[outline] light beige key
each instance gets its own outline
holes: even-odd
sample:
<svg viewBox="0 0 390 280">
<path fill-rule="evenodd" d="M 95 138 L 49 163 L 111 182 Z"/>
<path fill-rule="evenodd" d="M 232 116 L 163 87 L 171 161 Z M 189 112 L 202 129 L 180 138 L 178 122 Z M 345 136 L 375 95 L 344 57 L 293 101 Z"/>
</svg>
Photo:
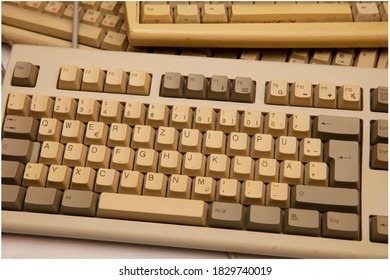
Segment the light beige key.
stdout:
<svg viewBox="0 0 390 280">
<path fill-rule="evenodd" d="M 101 109 L 99 121 L 106 123 L 106 124 L 117 123 L 121 122 L 123 113 L 123 106 L 119 101 L 113 100 L 104 100 L 101 105 Z"/>
<path fill-rule="evenodd" d="M 219 118 L 217 124 L 217 130 L 220 130 L 224 132 L 224 133 L 228 133 L 238 131 L 238 128 L 240 120 L 240 116 L 237 110 L 228 108 L 222 108 L 219 114 Z"/>
<path fill-rule="evenodd" d="M 309 162 L 305 164 L 305 168 L 304 183 L 305 185 L 309 185 L 322 186 L 326 187 L 328 186 L 329 178 L 329 168 L 327 164 L 323 162 Z"/>
<path fill-rule="evenodd" d="M 99 193 L 104 192 L 117 192 L 118 188 L 119 180 L 120 176 L 119 172 L 113 169 L 99 168 L 101 169 L 97 170 L 94 191 Z"/>
<path fill-rule="evenodd" d="M 101 44 L 100 48 L 105 50 L 126 51 L 126 50 L 128 46 L 128 40 L 126 35 L 126 31 L 123 31 L 125 34 L 115 32 L 110 30 L 107 33 L 103 40 L 102 44 Z M 126 24 L 121 21 L 120 22 L 120 28 L 124 26 Z"/>
<path fill-rule="evenodd" d="M 379 54 L 379 49 L 375 48 L 370 48 L 372 49 L 360 49 L 360 51 L 357 56 L 355 60 L 355 66 L 357 67 L 374 68 L 376 67 Z"/>
<path fill-rule="evenodd" d="M 383 21 L 388 21 L 388 3 L 386 2 L 382 2 L 384 3 L 380 3 L 378 9 L 379 7 L 379 10 L 382 22 Z"/>
<path fill-rule="evenodd" d="M 121 93 L 125 93 L 126 91 L 126 86 L 128 78 L 128 74 L 124 71 L 121 69 L 108 69 L 104 86 L 104 91 L 106 92 Z"/>
<path fill-rule="evenodd" d="M 64 65 L 61 67 L 58 86 L 60 89 L 75 90 L 80 90 L 81 87 L 82 77 L 83 74 L 80 68 L 74 65 Z"/>
<path fill-rule="evenodd" d="M 107 144 L 108 147 L 122 146 L 129 147 L 130 145 L 130 137 L 132 128 L 128 126 L 128 125 L 120 123 L 112 123 L 110 126 Z"/>
<path fill-rule="evenodd" d="M 266 158 L 261 158 L 256 161 L 255 168 L 255 180 L 257 180 L 261 181 L 265 183 L 273 182 L 277 182 L 279 177 L 279 162 L 274 159 Z"/>
<path fill-rule="evenodd" d="M 261 56 L 261 54 L 259 50 L 253 49 L 244 49 L 240 56 L 240 59 L 245 60 L 260 60 Z"/>
<path fill-rule="evenodd" d="M 110 157 L 111 150 L 107 147 L 102 145 L 90 145 L 88 151 L 87 155 L 86 166 L 89 167 L 96 169 L 101 168 L 107 168 L 109 167 Z"/>
<path fill-rule="evenodd" d="M 231 22 L 269 22 L 267 23 L 276 22 L 352 22 L 352 17 L 351 12 L 348 4 L 328 3 L 304 3 L 300 5 L 297 5 L 289 3 L 279 3 L 276 5 L 261 4 L 255 5 L 248 5 L 238 4 L 232 5 L 232 9 Z"/>
<path fill-rule="evenodd" d="M 30 109 L 31 103 L 31 97 L 27 95 L 19 93 L 11 93 L 9 96 L 7 104 L 7 113 L 8 115 L 12 115 L 29 116 Z"/>
<path fill-rule="evenodd" d="M 100 110 L 100 103 L 96 100 L 88 98 L 80 98 L 78 104 L 76 115 L 76 119 L 82 122 L 86 123 L 90 121 L 98 121 Z"/>
<path fill-rule="evenodd" d="M 172 126 L 180 130 L 186 128 L 191 128 L 192 120 L 192 110 L 189 106 L 183 105 L 174 105 L 172 109 L 170 122 L 170 126 Z"/>
<path fill-rule="evenodd" d="M 388 66 L 388 49 L 386 48 L 382 48 L 380 51 L 380 53 L 377 64 L 376 68 L 381 68 L 381 69 L 389 67 Z"/>
<path fill-rule="evenodd" d="M 251 140 L 250 156 L 254 158 L 262 158 L 260 157 L 269 158 L 273 158 L 274 156 L 274 138 L 269 134 L 260 134 L 258 133 L 253 136 Z"/>
<path fill-rule="evenodd" d="M 154 143 L 155 131 L 151 126 L 146 125 L 136 125 L 133 130 L 133 137 L 131 143 L 131 148 L 135 149 L 140 148 L 152 148 L 154 147 Z"/>
<path fill-rule="evenodd" d="M 175 10 L 175 23 L 200 23 L 200 18 L 199 9 L 197 5 L 195 4 L 188 4 L 184 5 L 178 4 Z"/>
<path fill-rule="evenodd" d="M 206 225 L 207 208 L 207 204 L 202 201 L 184 199 L 146 196 L 140 196 L 124 194 L 103 193 L 100 197 L 97 212 L 98 217 L 116 218 L 134 220 L 161 222 L 179 224 L 201 225 Z"/>
<path fill-rule="evenodd" d="M 222 178 L 217 183 L 217 193 L 216 200 L 218 201 L 227 202 L 238 203 L 240 198 L 240 185 L 239 180 Z"/>
<path fill-rule="evenodd" d="M 26 2 L 25 8 L 26 7 L 28 9 L 33 10 L 37 12 L 42 12 L 45 6 L 45 3 L 44 2 L 36 1 L 32 1 L 30 2 Z"/>
<path fill-rule="evenodd" d="M 354 21 L 359 22 L 367 22 L 380 21 L 380 16 L 378 8 L 376 3 L 372 2 L 374 3 L 354 3 L 352 6 L 352 12 L 354 17 Z"/>
<path fill-rule="evenodd" d="M 163 150 L 162 152 L 161 150 L 159 157 L 158 172 L 171 175 L 172 174 L 179 174 L 181 170 L 182 156 L 182 154 L 176 151 Z"/>
<path fill-rule="evenodd" d="M 216 186 L 216 180 L 210 177 L 204 177 L 198 176 L 193 179 L 193 185 L 191 198 L 197 200 L 202 200 L 206 202 L 211 202 L 215 200 Z"/>
<path fill-rule="evenodd" d="M 98 10 L 99 7 L 101 3 L 100 1 L 82 1 L 80 4 L 80 6 L 86 10 L 88 9 L 97 10 Z"/>
<path fill-rule="evenodd" d="M 291 85 L 290 96 L 290 105 L 311 107 L 313 104 L 313 99 L 312 86 L 311 82 L 307 81 L 296 81 Z"/>
<path fill-rule="evenodd" d="M 151 149 L 139 148 L 136 153 L 135 158 L 134 166 L 134 170 L 136 170 L 144 173 L 149 172 L 157 172 L 158 152 L 156 151 Z"/>
<path fill-rule="evenodd" d="M 85 124 L 77 120 L 65 120 L 63 123 L 61 137 L 60 142 L 65 144 L 69 142 L 80 143 L 84 142 L 83 141 L 84 134 L 85 130 Z"/>
<path fill-rule="evenodd" d="M 241 127 L 241 131 L 246 133 L 251 136 L 255 135 L 257 133 L 262 133 L 263 129 L 263 117 L 260 111 L 246 110 L 242 114 L 241 118 L 241 122 L 240 127 Z"/>
<path fill-rule="evenodd" d="M 63 190 L 65 189 L 69 189 L 70 185 L 72 170 L 70 167 L 63 165 L 58 165 L 54 164 L 49 167 L 49 171 L 48 173 L 46 186 L 49 188 L 54 188 Z"/>
<path fill-rule="evenodd" d="M 265 201 L 265 186 L 263 182 L 259 181 L 256 181 L 248 180 L 244 182 L 243 182 L 240 202 L 244 205 L 264 205 Z"/>
<path fill-rule="evenodd" d="M 59 96 L 61 97 L 56 97 L 55 101 L 54 106 L 53 118 L 55 118 L 62 121 L 67 119 L 71 119 L 71 120 L 75 119 L 77 107 L 77 101 L 71 97 L 67 96 Z"/>
<path fill-rule="evenodd" d="M 165 105 L 164 104 L 152 103 L 150 105 L 147 113 L 146 124 L 151 126 L 155 128 L 157 128 L 160 126 L 168 126 L 169 116 L 169 108 Z"/>
<path fill-rule="evenodd" d="M 315 161 L 320 162 L 323 160 L 323 145 L 321 140 L 320 139 L 312 138 L 305 138 L 300 141 L 299 152 L 299 160 L 303 162 Z"/>
<path fill-rule="evenodd" d="M 131 170 L 133 167 L 135 151 L 129 147 L 120 147 L 118 146 L 113 148 L 111 155 L 110 167 L 111 169 L 120 170 Z"/>
<path fill-rule="evenodd" d="M 225 155 L 221 154 L 211 154 L 207 157 L 206 172 L 206 176 L 212 177 L 215 178 L 228 178 L 229 176 L 230 164 L 230 158 Z"/>
<path fill-rule="evenodd" d="M 276 112 L 272 113 L 272 112 L 266 115 L 265 119 L 264 130 L 264 134 L 270 134 L 274 137 L 275 137 L 288 134 L 287 133 L 287 123 L 286 114 L 282 112 Z"/>
<path fill-rule="evenodd" d="M 338 49 L 333 57 L 332 65 L 347 66 L 352 66 L 354 61 L 355 54 L 353 49 Z"/>
<path fill-rule="evenodd" d="M 362 91 L 360 87 L 356 85 L 342 85 L 338 91 L 338 108 L 340 109 L 361 110 L 362 108 L 361 91 Z"/>
<path fill-rule="evenodd" d="M 292 160 L 297 160 L 298 158 L 298 142 L 296 137 L 292 136 L 280 136 L 280 137 L 276 139 L 275 146 L 275 159 L 280 160 L 280 161 L 289 159 Z"/>
<path fill-rule="evenodd" d="M 231 159 L 230 178 L 236 179 L 241 181 L 248 180 L 253 180 L 254 178 L 254 161 L 252 158 L 245 156 L 236 156 Z"/>
<path fill-rule="evenodd" d="M 316 49 L 313 54 L 310 60 L 310 63 L 313 64 L 319 64 L 330 65 L 332 60 L 332 49 Z"/>
<path fill-rule="evenodd" d="M 127 89 L 127 93 L 131 94 L 142 95 L 149 95 L 150 91 L 151 77 L 146 71 L 142 70 L 133 70 L 130 72 L 129 79 Z"/>
<path fill-rule="evenodd" d="M 226 152 L 228 156 L 237 156 L 235 155 L 248 156 L 249 154 L 249 149 L 250 139 L 248 135 L 245 133 L 234 132 L 230 133 L 227 139 L 227 148 Z"/>
<path fill-rule="evenodd" d="M 168 180 L 166 175 L 162 173 L 160 173 L 148 172 L 144 177 L 144 183 L 143 190 L 142 194 L 146 196 L 162 196 L 162 197 L 166 196 L 167 188 L 167 184 Z"/>
<path fill-rule="evenodd" d="M 303 184 L 303 180 L 304 168 L 303 164 L 299 161 L 291 160 L 285 160 L 280 163 L 279 182 L 288 183 L 286 184 L 292 185 Z"/>
<path fill-rule="evenodd" d="M 184 198 L 189 199 L 191 194 L 191 187 L 192 181 L 190 177 L 186 175 L 180 175 L 174 174 L 169 177 L 168 186 L 167 196 L 169 197 L 178 198 Z"/>
<path fill-rule="evenodd" d="M 173 23 L 173 18 L 171 8 L 169 4 L 154 5 L 152 4 L 144 4 L 141 13 L 141 22 L 144 23 Z"/>
<path fill-rule="evenodd" d="M 289 101 L 289 87 L 287 81 L 281 80 L 273 80 L 269 82 L 268 82 L 266 86 L 266 94 L 265 101 L 267 104 L 282 105 L 288 105 Z"/>
<path fill-rule="evenodd" d="M 298 63 L 308 63 L 310 56 L 310 49 L 302 48 L 304 49 L 294 49 L 292 50 L 289 58 L 289 62 Z"/>
<path fill-rule="evenodd" d="M 212 153 L 216 153 L 221 154 L 225 153 L 226 139 L 226 135 L 221 131 L 216 131 L 208 130 L 204 135 L 202 151 L 204 154 L 208 155 Z"/>
<path fill-rule="evenodd" d="M 76 166 L 73 170 L 71 182 L 71 189 L 78 190 L 87 190 L 92 191 L 94 187 L 94 184 L 96 175 L 96 171 L 90 167 L 86 167 Z"/>
<path fill-rule="evenodd" d="M 182 173 L 183 174 L 193 177 L 198 176 L 204 176 L 205 174 L 206 160 L 206 156 L 203 154 L 196 152 L 188 152 L 186 153 L 185 153 L 183 158 Z"/>
<path fill-rule="evenodd" d="M 315 86 L 314 91 L 314 107 L 327 108 L 331 108 L 335 109 L 337 105 L 337 101 L 336 86 L 334 83 L 330 83 L 322 82 Z"/>
<path fill-rule="evenodd" d="M 23 186 L 28 186 L 45 187 L 48 172 L 48 168 L 46 165 L 39 163 L 27 163 L 25 167 L 25 170 L 23 176 Z"/>
<path fill-rule="evenodd" d="M 67 5 L 64 11 L 62 16 L 67 19 L 73 19 L 74 13 L 74 9 L 72 4 L 68 4 L 70 5 Z M 84 10 L 83 8 L 79 6 L 78 9 L 78 17 L 81 18 L 84 14 Z"/>
<path fill-rule="evenodd" d="M 213 108 L 207 107 L 198 107 L 195 112 L 194 124 L 194 128 L 198 129 L 202 132 L 206 132 L 208 130 L 213 130 L 215 127 L 216 114 Z"/>
<path fill-rule="evenodd" d="M 99 9 L 101 13 L 105 15 L 110 14 L 118 14 L 121 4 L 120 2 L 116 1 L 105 1 L 101 2 Z"/>
<path fill-rule="evenodd" d="M 59 120 L 50 118 L 42 118 L 39 126 L 37 140 L 40 141 L 59 141 L 61 136 L 62 124 Z"/>
<path fill-rule="evenodd" d="M 121 174 L 118 192 L 121 193 L 133 194 L 140 195 L 142 191 L 143 181 L 144 176 L 141 172 L 137 171 L 128 170 L 124 170 Z"/>
<path fill-rule="evenodd" d="M 298 139 L 302 139 L 306 137 L 310 137 L 311 135 L 311 130 L 312 124 L 311 120 L 310 115 L 303 113 L 293 113 L 289 118 L 289 124 L 288 133 L 290 136 L 294 136 L 298 138 Z"/>
<path fill-rule="evenodd" d="M 61 16 L 61 15 L 65 9 L 65 7 L 64 3 L 58 2 L 48 2 L 43 11 L 44 13 L 49 14 L 55 16 Z"/>
<path fill-rule="evenodd" d="M 202 133 L 197 129 L 190 129 L 184 128 L 180 133 L 180 137 L 178 150 L 181 152 L 199 152 L 201 151 L 202 143 Z"/>
<path fill-rule="evenodd" d="M 103 20 L 103 16 L 100 12 L 96 10 L 88 9 L 85 13 L 82 18 L 82 23 L 98 27 L 101 23 Z"/>
<path fill-rule="evenodd" d="M 145 124 L 145 121 L 146 109 L 145 105 L 139 102 L 133 101 L 127 101 L 125 105 L 123 117 L 123 123 L 125 123 L 132 126 L 137 125 L 141 125 Z"/>
<path fill-rule="evenodd" d="M 100 68 L 96 67 L 86 67 L 83 74 L 81 90 L 88 91 L 103 91 L 104 86 L 105 74 Z"/>
<path fill-rule="evenodd" d="M 203 8 L 202 9 L 202 22 L 205 23 L 226 23 L 228 22 L 228 18 L 226 8 L 224 4 L 204 4 Z"/>
<path fill-rule="evenodd" d="M 161 127 L 163 126 L 159 127 L 156 133 L 155 149 L 158 151 L 167 150 L 171 150 L 176 151 L 178 147 L 179 135 L 179 133 L 175 127 Z"/>
<path fill-rule="evenodd" d="M 87 123 L 85 135 L 84 142 L 87 145 L 95 144 L 100 145 L 105 145 L 107 141 L 108 133 L 109 129 L 106 123 L 100 122 L 90 121 Z"/>
<path fill-rule="evenodd" d="M 115 31 L 116 33 L 119 29 L 122 23 L 122 22 L 119 17 L 119 16 L 112 14 L 106 14 L 101 24 L 101 28 L 106 32 L 111 31 Z"/>
<path fill-rule="evenodd" d="M 44 164 L 46 165 L 57 164 L 61 164 L 64 151 L 64 145 L 58 142 L 54 141 L 44 141 L 41 146 L 41 149 L 39 158 L 39 162 Z"/>
<path fill-rule="evenodd" d="M 53 113 L 54 103 L 53 99 L 49 96 L 48 96 L 36 94 L 32 97 L 30 111 L 30 116 L 35 118 L 36 119 L 40 119 L 44 117 L 49 118 L 51 118 Z"/>
<path fill-rule="evenodd" d="M 266 201 L 266 205 L 269 206 L 277 206 L 281 208 L 289 208 L 290 202 L 290 188 L 288 184 L 284 183 L 277 183 L 273 182 L 269 184 L 268 183 L 266 194 L 267 192 Z"/>
<path fill-rule="evenodd" d="M 63 159 L 63 164 L 69 166 L 73 167 L 78 166 L 84 166 L 86 161 L 88 147 L 80 143 L 67 143 L 65 147 L 65 149 Z"/>
</svg>

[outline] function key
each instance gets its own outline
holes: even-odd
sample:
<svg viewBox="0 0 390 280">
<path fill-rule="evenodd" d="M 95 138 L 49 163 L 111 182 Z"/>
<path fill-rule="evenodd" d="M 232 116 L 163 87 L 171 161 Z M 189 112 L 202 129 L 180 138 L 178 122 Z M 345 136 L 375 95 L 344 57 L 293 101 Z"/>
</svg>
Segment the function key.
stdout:
<svg viewBox="0 0 390 280">
<path fill-rule="evenodd" d="M 183 97 L 184 82 L 184 78 L 183 77 L 180 73 L 167 72 L 162 76 L 161 96 L 168 97 Z"/>
<path fill-rule="evenodd" d="M 255 99 L 255 85 L 254 81 L 250 78 L 246 77 L 238 77 L 234 80 L 233 85 L 233 89 L 231 99 L 233 101 L 245 102 L 250 103 L 254 103 Z"/>
<path fill-rule="evenodd" d="M 35 87 L 39 69 L 38 67 L 29 62 L 16 62 L 12 78 L 12 85 L 15 86 L 31 87 Z"/>
<path fill-rule="evenodd" d="M 208 99 L 215 100 L 219 100 L 226 101 L 230 99 L 230 81 L 227 76 L 213 75 L 211 79 L 210 86 L 208 90 Z"/>
</svg>

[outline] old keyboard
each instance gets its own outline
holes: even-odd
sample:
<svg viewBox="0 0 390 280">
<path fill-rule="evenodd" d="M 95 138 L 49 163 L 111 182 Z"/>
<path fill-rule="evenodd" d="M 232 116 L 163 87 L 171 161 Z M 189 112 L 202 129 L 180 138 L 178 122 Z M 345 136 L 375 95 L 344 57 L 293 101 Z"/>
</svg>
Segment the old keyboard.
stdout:
<svg viewBox="0 0 390 280">
<path fill-rule="evenodd" d="M 2 94 L 2 232 L 104 240 L 289 257 L 316 258 L 387 258 L 388 242 L 388 108 L 388 70 L 293 64 L 175 56 L 19 45 L 14 45 L 4 80 Z"/>
<path fill-rule="evenodd" d="M 388 51 L 387 46 L 373 45 L 369 48 L 358 48 L 354 46 L 347 48 L 338 48 L 338 46 L 322 45 L 317 48 L 301 48 L 304 46 L 299 44 L 299 49 L 290 48 L 286 45 L 269 48 L 250 48 L 246 45 L 235 48 L 220 49 L 207 48 L 206 42 L 201 48 L 194 48 L 198 45 L 190 45 L 186 48 L 180 48 L 175 42 L 174 47 L 157 47 L 158 43 L 154 42 L 146 47 L 132 47 L 127 36 L 126 6 L 123 2 L 115 1 L 90 1 L 86 2 L 82 1 L 79 4 L 79 13 L 80 25 L 78 43 L 80 48 L 95 48 L 107 50 L 143 52 L 195 56 L 219 57 L 235 59 L 273 61 L 296 63 L 326 64 L 331 65 L 383 68 L 388 68 Z M 2 36 L 3 42 L 64 47 L 71 47 L 73 7 L 72 2 L 44 2 L 34 1 L 28 2 L 2 1 Z M 127 11 L 134 11 L 135 7 L 131 7 Z M 128 5 L 135 6 L 135 2 Z"/>
<path fill-rule="evenodd" d="M 311 48 L 358 47 L 387 47 L 388 13 L 388 1 L 378 2 L 323 2 L 290 1 L 284 3 L 280 1 L 215 1 L 179 2 L 151 1 L 133 2 L 126 2 L 126 11 L 128 20 L 129 36 L 133 46 L 160 46 L 203 47 L 261 47 L 298 48 L 307 47 Z"/>
</svg>

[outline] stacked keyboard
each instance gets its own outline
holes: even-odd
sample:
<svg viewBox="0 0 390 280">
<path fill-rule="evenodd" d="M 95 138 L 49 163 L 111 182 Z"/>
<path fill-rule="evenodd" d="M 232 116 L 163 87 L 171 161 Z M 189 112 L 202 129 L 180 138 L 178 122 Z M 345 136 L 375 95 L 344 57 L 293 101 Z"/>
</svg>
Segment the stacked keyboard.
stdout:
<svg viewBox="0 0 390 280">
<path fill-rule="evenodd" d="M 104 240 L 290 257 L 329 258 L 387 258 L 388 243 L 388 127 L 388 70 L 316 65 L 287 64 L 138 53 L 131 53 L 14 45 L 4 80 L 2 106 L 2 231 L 7 232 Z"/>
</svg>

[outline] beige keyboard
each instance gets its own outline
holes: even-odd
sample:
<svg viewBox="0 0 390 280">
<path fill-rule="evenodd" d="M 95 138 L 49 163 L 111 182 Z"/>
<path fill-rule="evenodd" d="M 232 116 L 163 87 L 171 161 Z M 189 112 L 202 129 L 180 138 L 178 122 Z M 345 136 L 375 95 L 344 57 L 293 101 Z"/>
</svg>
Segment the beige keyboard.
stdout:
<svg viewBox="0 0 390 280">
<path fill-rule="evenodd" d="M 321 2 L 309 2 L 300 1 L 285 3 L 277 1 L 253 1 L 235 2 L 225 1 L 217 2 L 212 1 L 184 2 L 145 1 L 141 2 L 126 2 L 126 8 L 129 30 L 128 34 L 133 46 L 169 46 L 192 47 L 210 47 L 289 48 L 316 48 L 387 47 L 388 38 L 388 5 L 386 1 L 378 3 L 374 2 Z"/>
<path fill-rule="evenodd" d="M 382 69 L 262 62 L 138 53 L 115 52 L 19 45 L 14 45 L 4 80 L 2 98 L 2 232 L 104 240 L 288 257 L 315 258 L 388 258 L 388 70 Z"/>
<path fill-rule="evenodd" d="M 380 68 L 388 68 L 388 47 L 362 48 L 311 48 L 291 49 L 284 45 L 282 49 L 258 48 L 232 48 L 225 49 L 201 48 L 158 47 L 131 47 L 126 34 L 127 27 L 124 2 L 111 1 L 109 2 L 79 2 L 79 13 L 80 25 L 78 45 L 81 48 L 97 48 L 109 50 L 156 53 L 195 56 L 218 57 L 236 59 L 318 64 Z M 73 7 L 72 2 L 12 2 L 2 1 L 2 34 L 3 42 L 64 47 L 71 47 Z"/>
</svg>

